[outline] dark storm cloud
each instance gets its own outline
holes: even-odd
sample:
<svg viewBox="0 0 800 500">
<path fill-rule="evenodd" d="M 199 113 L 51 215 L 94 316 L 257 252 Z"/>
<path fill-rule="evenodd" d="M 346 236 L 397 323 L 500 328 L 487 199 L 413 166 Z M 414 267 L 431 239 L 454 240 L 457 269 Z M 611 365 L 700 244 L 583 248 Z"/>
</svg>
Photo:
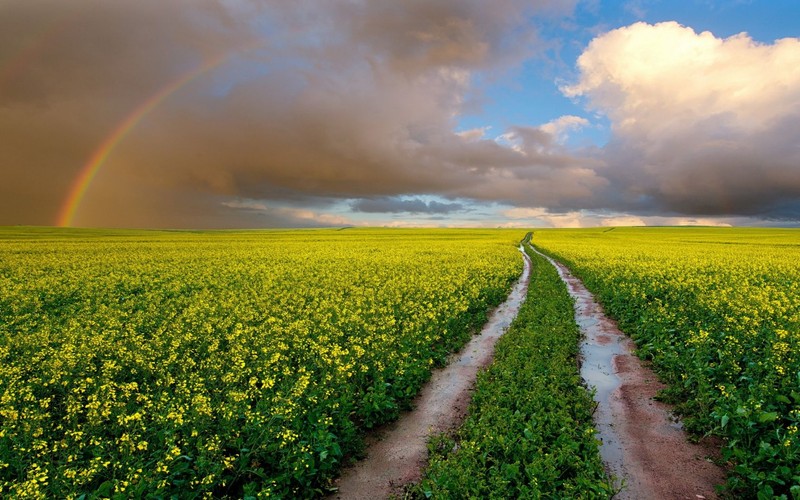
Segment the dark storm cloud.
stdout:
<svg viewBox="0 0 800 500">
<path fill-rule="evenodd" d="M 620 136 L 615 143 L 605 149 L 604 155 L 609 165 L 640 165 L 640 168 L 610 168 L 606 174 L 612 184 L 627 189 L 621 195 L 619 208 L 715 216 L 732 215 L 775 216 L 779 213 L 787 214 L 787 208 L 800 199 L 800 152 L 793 146 L 799 138 L 800 117 L 783 119 L 780 125 L 776 124 L 762 131 L 729 131 L 723 134 L 712 132 L 718 123 L 686 124 L 686 130 L 645 143 L 633 137 Z"/>
<path fill-rule="evenodd" d="M 161 87 L 213 54 L 239 46 L 253 36 L 246 31 L 230 29 L 236 23 L 215 0 L 162 2 L 154 0 L 131 2 L 36 0 L 9 0 L 0 4 L 0 205 L 0 224 L 52 224 L 77 174 L 96 148 L 127 115 Z"/>
<path fill-rule="evenodd" d="M 454 133 L 457 117 L 465 105 L 477 71 L 501 72 L 541 50 L 529 16 L 569 14 L 575 1 L 484 1 L 332 2 L 131 2 L 14 0 L 4 4 L 0 24 L 0 44 L 4 61 L 19 59 L 0 87 L 0 125 L 5 179 L 0 223 L 53 223 L 72 182 L 92 154 L 125 118 L 166 85 L 216 55 L 230 50 L 231 58 L 165 99 L 112 150 L 79 210 L 77 224 L 127 225 L 218 225 L 228 215 L 236 226 L 243 214 L 219 200 L 258 199 L 320 207 L 334 199 L 382 198 L 418 193 L 436 193 L 448 197 L 528 199 L 524 184 L 537 191 L 527 167 L 548 178 L 564 158 L 529 157 L 486 138 L 470 139 Z M 237 54 L 235 50 L 262 36 L 264 46 Z"/>
<path fill-rule="evenodd" d="M 520 30 L 520 21 L 526 18 L 525 3 L 512 0 L 501 0 L 489 3 L 480 0 L 431 2 L 424 0 L 412 0 L 404 2 L 367 2 L 363 4 L 343 4 L 341 21 L 351 23 L 352 41 L 368 46 L 370 55 L 386 58 L 393 69 L 402 74 L 411 75 L 428 72 L 433 68 L 482 68 L 501 65 L 530 55 L 534 48 L 535 34 L 532 30 Z"/>
<path fill-rule="evenodd" d="M 439 202 L 434 200 L 426 201 L 419 198 L 379 198 L 375 199 L 366 199 L 358 200 L 352 203 L 352 209 L 356 211 L 370 213 L 401 213 L 403 212 L 415 214 L 446 214 L 459 211 L 464 210 L 464 205 L 460 203 L 455 203 Z"/>
</svg>

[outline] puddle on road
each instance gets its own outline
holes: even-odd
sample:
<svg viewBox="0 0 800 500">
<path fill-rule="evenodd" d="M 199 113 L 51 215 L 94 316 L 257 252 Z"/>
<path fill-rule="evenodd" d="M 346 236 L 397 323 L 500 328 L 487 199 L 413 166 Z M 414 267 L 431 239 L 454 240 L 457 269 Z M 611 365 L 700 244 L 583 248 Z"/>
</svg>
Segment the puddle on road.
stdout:
<svg viewBox="0 0 800 500">
<path fill-rule="evenodd" d="M 569 271 L 566 267 L 534 249 L 557 269 L 559 275 L 566 285 L 570 294 L 575 301 L 575 319 L 584 337 L 580 346 L 581 360 L 580 375 L 587 385 L 595 390 L 594 399 L 597 405 L 594 415 L 597 437 L 601 442 L 600 453 L 609 473 L 619 479 L 625 476 L 622 441 L 614 426 L 614 417 L 611 406 L 612 395 L 619 389 L 622 383 L 614 368 L 614 360 L 617 355 L 630 354 L 623 342 L 625 338 L 617 332 L 613 332 L 614 327 L 603 314 L 590 292 Z M 621 486 L 617 480 L 617 487 Z"/>
<path fill-rule="evenodd" d="M 566 267 L 534 249 L 555 267 L 575 301 L 575 319 L 584 337 L 580 346 L 581 360 L 581 375 L 586 384 L 595 390 L 594 399 L 597 404 L 594 416 L 597 437 L 601 442 L 600 453 L 609 474 L 615 477 L 615 486 L 622 489 L 614 498 L 619 499 L 656 498 L 716 498 L 715 485 L 724 483 L 725 473 L 709 459 L 719 456 L 719 445 L 709 441 L 702 441 L 698 444 L 690 443 L 679 420 L 673 416 L 668 406 L 655 400 L 656 393 L 664 387 L 657 378 L 633 353 L 635 346 L 604 313 L 601 307 L 579 279 L 572 275 Z"/>
</svg>

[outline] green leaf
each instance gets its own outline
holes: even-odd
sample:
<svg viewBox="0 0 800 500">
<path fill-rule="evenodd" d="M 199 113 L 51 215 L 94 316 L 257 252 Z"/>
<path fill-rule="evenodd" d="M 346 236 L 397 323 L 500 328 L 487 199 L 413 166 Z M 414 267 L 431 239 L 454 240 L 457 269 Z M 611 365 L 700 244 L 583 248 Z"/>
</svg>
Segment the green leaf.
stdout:
<svg viewBox="0 0 800 500">
<path fill-rule="evenodd" d="M 723 415 L 721 419 L 721 427 L 724 428 L 726 427 L 729 421 L 729 417 L 726 413 L 726 415 Z"/>
<path fill-rule="evenodd" d="M 111 481 L 105 481 L 97 488 L 96 493 L 98 497 L 109 497 L 114 488 L 114 483 Z"/>
<path fill-rule="evenodd" d="M 758 491 L 757 496 L 758 500 L 770 500 L 774 498 L 774 490 L 769 485 L 765 485 Z"/>
<path fill-rule="evenodd" d="M 762 413 L 759 417 L 759 421 L 760 423 L 764 423 L 771 422 L 776 420 L 778 416 L 777 412 L 764 412 L 766 413 Z"/>
</svg>

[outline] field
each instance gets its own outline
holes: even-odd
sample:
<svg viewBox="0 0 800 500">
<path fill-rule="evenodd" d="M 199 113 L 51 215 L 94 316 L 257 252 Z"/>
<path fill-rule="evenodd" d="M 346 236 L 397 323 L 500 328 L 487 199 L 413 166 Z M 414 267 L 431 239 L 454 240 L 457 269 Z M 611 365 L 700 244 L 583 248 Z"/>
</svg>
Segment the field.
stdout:
<svg viewBox="0 0 800 500">
<path fill-rule="evenodd" d="M 688 428 L 696 432 L 715 434 L 724 438 L 723 458 L 732 465 L 728 487 L 733 494 L 770 499 L 774 495 L 800 498 L 800 264 L 800 231 L 772 229 L 677 228 L 604 228 L 587 230 L 535 230 L 532 243 L 569 266 L 597 296 L 610 315 L 618 319 L 623 330 L 634 338 L 641 356 L 652 360 L 654 368 L 670 386 L 663 398 L 677 403 Z"/>
<path fill-rule="evenodd" d="M 379 229 L 236 231 L 213 232 L 68 230 L 0 227 L 0 496 L 28 497 L 241 496 L 313 497 L 324 494 L 342 464 L 360 455 L 365 431 L 397 417 L 437 366 L 467 340 L 492 306 L 502 301 L 523 267 L 517 247 L 525 232 L 509 230 L 401 230 Z M 580 230 L 535 230 L 531 243 L 568 265 L 592 290 L 669 386 L 663 397 L 676 405 L 690 431 L 723 437 L 723 459 L 731 466 L 728 492 L 746 497 L 800 496 L 800 232 L 793 230 L 693 228 L 603 228 Z M 498 343 L 495 363 L 479 376 L 469 416 L 461 430 L 431 442 L 431 466 L 411 496 L 446 498 L 466 495 L 607 497 L 612 493 L 598 458 L 591 420 L 592 402 L 579 381 L 575 361 L 579 337 L 568 296 L 553 268 L 535 255 L 529 298 L 508 333 Z"/>
<path fill-rule="evenodd" d="M 0 496 L 75 498 L 83 495 L 105 497 L 192 495 L 205 496 L 310 496 L 322 493 L 342 462 L 360 453 L 363 431 L 395 417 L 448 353 L 464 343 L 492 306 L 500 302 L 523 268 L 517 246 L 525 232 L 494 230 L 342 230 L 188 232 L 70 230 L 0 228 Z"/>
</svg>

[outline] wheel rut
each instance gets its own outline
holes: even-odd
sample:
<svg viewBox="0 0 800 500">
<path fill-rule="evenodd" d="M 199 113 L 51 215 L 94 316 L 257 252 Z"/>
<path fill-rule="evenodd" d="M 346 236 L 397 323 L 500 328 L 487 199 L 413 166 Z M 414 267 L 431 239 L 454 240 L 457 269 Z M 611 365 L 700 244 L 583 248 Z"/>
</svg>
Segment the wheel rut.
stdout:
<svg viewBox="0 0 800 500">
<path fill-rule="evenodd" d="M 604 314 L 603 309 L 579 279 L 572 274 L 566 266 L 533 249 L 554 265 L 575 301 L 575 317 L 584 337 L 581 347 L 581 376 L 587 384 L 595 389 L 595 424 L 601 444 L 600 452 L 609 474 L 615 477 L 615 482 L 620 491 L 615 497 L 621 499 L 663 498 L 678 499 L 693 499 L 716 498 L 715 486 L 725 482 L 725 471 L 713 462 L 719 455 L 719 443 L 706 439 L 692 444 L 668 405 L 655 400 L 656 394 L 666 386 L 659 382 L 656 375 L 634 354 L 635 346 L 632 340 L 621 332 L 616 323 Z"/>
<path fill-rule="evenodd" d="M 431 436 L 455 428 L 463 422 L 471 397 L 472 390 L 479 370 L 489 365 L 493 357 L 495 343 L 508 328 L 518 313 L 527 293 L 531 266 L 530 260 L 520 246 L 524 262 L 523 274 L 512 289 L 506 301 L 494 309 L 479 335 L 475 336 L 455 355 L 447 366 L 433 372 L 431 379 L 412 403 L 413 410 L 404 414 L 396 421 L 370 434 L 367 439 L 366 457 L 352 466 L 343 470 L 341 477 L 336 482 L 337 491 L 328 498 L 335 499 L 377 499 L 401 494 L 406 485 L 419 480 L 428 458 L 427 443 Z"/>
</svg>

